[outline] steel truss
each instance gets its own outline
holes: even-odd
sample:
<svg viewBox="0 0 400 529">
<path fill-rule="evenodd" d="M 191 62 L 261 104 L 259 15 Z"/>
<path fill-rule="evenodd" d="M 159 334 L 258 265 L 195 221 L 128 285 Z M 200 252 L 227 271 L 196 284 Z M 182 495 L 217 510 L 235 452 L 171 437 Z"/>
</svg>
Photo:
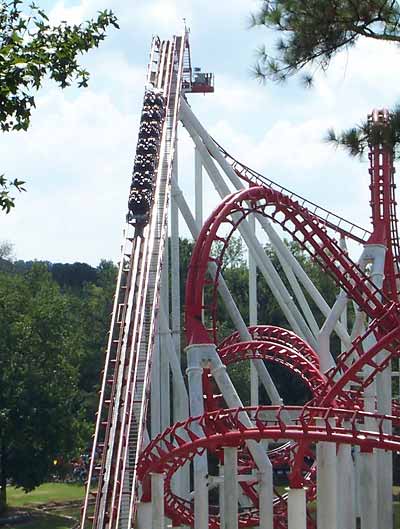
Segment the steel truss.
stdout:
<svg viewBox="0 0 400 529">
<path fill-rule="evenodd" d="M 392 487 L 391 452 L 400 450 L 398 406 L 391 399 L 391 364 L 400 357 L 399 249 L 392 150 L 385 144 L 370 145 L 372 229 L 364 229 L 286 189 L 239 162 L 210 137 L 189 106 L 187 93 L 214 90 L 204 80 L 214 80 L 211 74 L 200 76 L 202 85 L 193 81 L 188 32 L 167 41 L 153 38 L 146 84 L 164 94 L 167 111 L 159 148 L 148 223 L 131 216 L 126 225 L 99 404 L 87 490 L 80 529 L 161 529 L 191 526 L 195 529 L 253 527 L 264 529 L 354 529 L 359 517 L 362 529 L 390 529 L 392 525 Z M 232 236 L 239 232 L 247 245 L 249 257 L 250 321 L 245 322 L 223 278 L 224 256 Z M 341 292 L 331 308 L 273 228 L 275 224 L 285 231 L 334 279 Z M 177 164 L 177 126 L 180 119 L 195 147 L 195 215 L 179 187 Z M 195 240 L 186 285 L 185 314 L 187 363 L 181 357 L 181 334 L 178 211 Z M 313 398 L 303 406 L 285 406 L 267 368 L 276 363 L 304 382 Z M 289 330 L 257 322 L 257 268 L 264 277 L 287 320 Z M 244 361 L 251 361 L 251 407 L 244 406 L 225 366 Z M 203 224 L 203 170 L 222 200 Z M 218 329 L 218 303 L 221 298 L 237 331 L 221 341 Z M 267 235 L 286 276 L 283 281 L 256 235 L 256 222 Z M 274 486 L 274 474 L 283 467 L 287 473 L 290 487 L 284 495 Z M 346 251 L 346 238 L 364 245 L 359 262 L 353 261 Z M 373 111 L 370 125 L 385 128 L 390 117 L 386 111 Z M 329 346 L 333 332 L 341 339 L 342 353 L 334 360 Z M 264 387 L 272 405 L 259 407 L 259 384 Z M 321 327 L 307 300 L 311 299 L 325 320 Z M 352 329 L 348 329 L 347 306 L 352 303 L 355 317 Z M 316 521 L 307 507 L 317 499 Z M 170 245 L 166 244 L 170 223 Z"/>
</svg>

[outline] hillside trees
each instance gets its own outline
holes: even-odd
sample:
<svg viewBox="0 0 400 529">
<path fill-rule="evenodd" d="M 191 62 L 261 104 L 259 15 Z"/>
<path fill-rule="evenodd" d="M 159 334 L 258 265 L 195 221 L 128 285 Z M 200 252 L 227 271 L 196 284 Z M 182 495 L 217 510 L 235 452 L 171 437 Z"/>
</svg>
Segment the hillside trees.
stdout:
<svg viewBox="0 0 400 529">
<path fill-rule="evenodd" d="M 54 457 L 59 453 L 72 453 L 80 434 L 76 418 L 76 406 L 79 357 L 82 353 L 72 324 L 68 302 L 61 294 L 59 289 L 43 266 L 36 265 L 25 276 L 0 273 L 0 483 L 1 487 L 0 512 L 5 508 L 7 479 L 29 491 L 44 480 L 48 474 Z"/>
<path fill-rule="evenodd" d="M 30 490 L 49 477 L 52 471 L 52 460 L 60 456 L 65 460 L 76 456 L 89 447 L 93 419 L 97 402 L 97 388 L 109 322 L 109 316 L 115 282 L 115 265 L 103 260 L 97 268 L 66 265 L 66 275 L 62 273 L 63 265 L 59 264 L 56 275 L 62 287 L 53 280 L 50 263 L 27 263 L 25 267 L 19 262 L 0 272 L 0 499 L 0 512 L 5 509 L 6 499 L 5 481 L 9 480 L 26 490 Z M 83 269 L 96 279 L 91 283 L 85 282 L 77 288 Z M 75 278 L 71 273 L 71 267 L 77 273 Z"/>
<path fill-rule="evenodd" d="M 61 89 L 76 83 L 77 87 L 87 87 L 89 74 L 79 63 L 79 56 L 100 45 L 106 36 L 106 32 L 109 27 L 118 28 L 117 20 L 112 11 L 106 10 L 99 12 L 97 18 L 78 25 L 70 25 L 65 22 L 52 27 L 44 10 L 33 3 L 29 5 L 24 0 L 0 0 L 0 130 L 4 132 L 27 130 L 30 124 L 31 113 L 35 105 L 35 96 L 45 79 L 51 78 Z M 12 192 L 24 190 L 23 181 L 19 178 L 8 180 L 4 175 L 0 175 L 0 209 L 8 213 L 14 205 L 15 199 Z"/>
</svg>

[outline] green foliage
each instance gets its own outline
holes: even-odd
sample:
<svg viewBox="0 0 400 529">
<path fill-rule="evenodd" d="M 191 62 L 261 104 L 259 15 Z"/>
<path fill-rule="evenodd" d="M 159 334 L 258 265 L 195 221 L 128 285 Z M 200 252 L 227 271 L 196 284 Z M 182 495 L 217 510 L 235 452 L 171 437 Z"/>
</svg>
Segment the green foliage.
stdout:
<svg viewBox="0 0 400 529">
<path fill-rule="evenodd" d="M 24 182 L 15 178 L 12 182 L 7 180 L 4 175 L 0 175 L 0 209 L 8 214 L 15 205 L 15 197 L 10 194 L 12 192 L 11 188 L 13 188 L 19 192 L 25 191 L 25 188 L 23 186 Z M 0 103 L 1 106 L 1 100 Z"/>
<path fill-rule="evenodd" d="M 252 26 L 262 26 L 277 31 L 279 36 L 275 44 L 276 52 L 272 53 L 264 46 L 258 50 L 258 61 L 254 68 L 254 75 L 261 80 L 282 81 L 310 66 L 312 70 L 304 74 L 305 84 L 311 84 L 314 73 L 319 69 L 326 70 L 331 60 L 339 51 L 348 49 L 354 45 L 359 37 L 363 37 L 392 42 L 400 42 L 400 6 L 398 1 L 391 0 L 263 0 L 259 11 L 251 16 Z"/>
<path fill-rule="evenodd" d="M 115 282 L 115 265 L 103 260 L 95 270 L 88 265 L 67 267 L 68 275 L 56 273 L 63 288 L 52 279 L 50 263 L 28 263 L 24 268 L 21 262 L 10 263 L 11 269 L 0 271 L 0 484 L 4 485 L 7 479 L 25 490 L 31 490 L 46 479 L 53 471 L 53 460 L 60 456 L 66 461 L 88 449 L 97 399 L 97 387 L 109 322 L 109 316 Z M 93 278 L 93 282 L 82 281 L 82 269 Z M 0 499 L 0 511 L 5 507 L 4 486 L 0 490 L 4 494 Z M 71 275 L 71 267 L 77 276 Z"/>
<path fill-rule="evenodd" d="M 396 158 L 400 158 L 400 105 L 396 105 L 389 113 L 389 118 L 387 123 L 381 122 L 374 122 L 367 120 L 356 126 L 336 134 L 333 129 L 329 129 L 325 138 L 328 143 L 331 143 L 337 147 L 342 147 L 352 156 L 362 157 L 370 145 L 377 145 L 381 144 L 391 150 L 394 154 Z"/>
<path fill-rule="evenodd" d="M 97 18 L 78 25 L 70 25 L 64 22 L 57 26 L 51 26 L 45 12 L 32 2 L 28 7 L 23 0 L 0 0 L 0 128 L 3 132 L 12 131 L 27 130 L 30 124 L 32 110 L 35 106 L 35 94 L 41 87 L 45 79 L 51 78 L 59 87 L 64 88 L 74 83 L 79 87 L 87 87 L 89 74 L 79 63 L 79 56 L 98 46 L 105 38 L 107 28 L 111 26 L 118 28 L 117 20 L 112 11 L 105 10 L 98 13 Z M 8 181 L 0 175 L 0 208 L 8 213 L 14 205 L 15 197 L 10 194 L 12 190 L 25 191 L 21 180 Z"/>
<path fill-rule="evenodd" d="M 55 455 L 60 452 L 68 453 L 73 449 L 77 434 L 77 425 L 75 419 L 75 401 L 77 393 L 78 361 L 80 351 L 76 343 L 68 304 L 44 267 L 39 265 L 23 276 L 0 273 L 0 481 L 3 486 L 8 478 L 26 490 L 31 490 L 47 476 Z"/>
</svg>

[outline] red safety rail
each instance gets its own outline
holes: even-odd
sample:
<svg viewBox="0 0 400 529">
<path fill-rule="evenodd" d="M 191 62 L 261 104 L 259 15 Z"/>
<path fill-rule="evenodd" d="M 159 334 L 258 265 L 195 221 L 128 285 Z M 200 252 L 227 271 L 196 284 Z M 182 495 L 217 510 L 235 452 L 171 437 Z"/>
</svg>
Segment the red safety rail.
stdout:
<svg viewBox="0 0 400 529">
<path fill-rule="evenodd" d="M 228 365 L 246 360 L 252 360 L 261 359 L 276 364 L 280 365 L 299 377 L 314 395 L 315 390 L 326 383 L 326 379 L 324 375 L 320 373 L 319 369 L 314 365 L 295 349 L 282 344 L 278 344 L 270 341 L 261 341 L 251 340 L 229 345 L 219 349 L 219 355 L 224 364 Z"/>
<path fill-rule="evenodd" d="M 240 162 L 231 155 L 217 142 L 213 139 L 221 152 L 240 178 L 251 185 L 262 185 L 286 195 L 304 207 L 305 207 L 325 225 L 338 233 L 364 245 L 368 240 L 371 235 L 370 231 L 351 222 L 303 197 L 284 187 Z"/>
<path fill-rule="evenodd" d="M 389 364 L 392 358 L 400 354 L 400 303 L 391 303 L 386 307 L 383 315 L 372 322 L 365 333 L 354 340 L 350 349 L 339 356 L 336 366 L 327 373 L 327 386 L 321 387 L 316 397 L 318 404 L 325 405 L 337 397 L 346 398 L 348 406 L 353 408 L 356 396 L 360 397 L 367 386 L 372 383 L 378 373 L 383 371 Z M 368 376 L 361 372 L 366 365 L 370 368 Z M 372 346 L 366 347 L 367 339 L 372 336 Z M 347 388 L 351 385 L 351 391 Z"/>
<path fill-rule="evenodd" d="M 346 410 L 328 407 L 272 406 L 261 406 L 216 411 L 197 417 L 191 417 L 168 428 L 148 444 L 142 455 L 138 470 L 138 474 L 142 480 L 152 472 L 165 473 L 167 483 L 181 466 L 208 449 L 212 451 L 227 445 L 241 447 L 244 441 L 251 440 L 260 441 L 264 439 L 280 440 L 285 439 L 301 442 L 313 443 L 322 441 L 360 446 L 364 450 L 382 449 L 392 451 L 400 450 L 400 434 L 385 432 L 389 425 L 394 432 L 400 425 L 400 418 L 388 415 L 373 414 L 356 410 Z M 188 525 L 193 525 L 193 505 L 170 493 L 166 499 L 166 514 L 172 518 Z M 250 527 L 257 524 L 257 513 L 239 514 L 239 527 Z M 241 415 L 244 411 L 253 418 L 253 427 L 248 427 L 241 423 Z M 219 528 L 219 517 L 211 512 L 209 526 L 213 528 Z M 296 417 L 289 425 L 281 419 L 284 411 L 290 413 L 292 417 Z M 363 426 L 372 420 L 377 424 L 376 431 L 371 431 Z M 221 432 L 220 422 L 231 427 L 228 431 Z"/>
<path fill-rule="evenodd" d="M 247 328 L 252 340 L 264 341 L 268 341 L 294 349 L 304 357 L 316 367 L 319 368 L 320 363 L 318 355 L 307 342 L 298 336 L 293 332 L 287 329 L 276 326 L 268 325 L 255 325 Z M 230 345 L 235 344 L 241 341 L 239 332 L 235 332 L 220 343 L 218 347 L 219 351 Z"/>
</svg>

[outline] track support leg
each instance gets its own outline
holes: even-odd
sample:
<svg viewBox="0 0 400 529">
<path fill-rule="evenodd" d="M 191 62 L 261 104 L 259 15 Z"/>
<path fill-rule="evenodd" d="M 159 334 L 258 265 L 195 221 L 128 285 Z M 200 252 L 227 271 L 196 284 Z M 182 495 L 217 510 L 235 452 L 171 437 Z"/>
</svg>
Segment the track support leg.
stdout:
<svg viewBox="0 0 400 529">
<path fill-rule="evenodd" d="M 368 453 L 364 452 L 360 452 L 359 456 L 360 468 L 360 485 L 359 494 L 361 525 L 361 529 L 373 529 L 379 527 L 378 523 L 377 508 L 377 479 L 376 456 L 375 452 Z"/>
<path fill-rule="evenodd" d="M 288 529 L 306 529 L 307 525 L 306 518 L 306 491 L 303 487 L 298 489 L 288 489 Z"/>
<path fill-rule="evenodd" d="M 223 529 L 238 529 L 238 482 L 237 459 L 237 447 L 224 447 L 224 517 L 223 515 L 224 523 Z"/>
<path fill-rule="evenodd" d="M 351 445 L 339 445 L 337 453 L 337 488 L 338 522 L 338 527 L 341 529 L 355 529 L 356 512 L 355 511 L 355 471 L 351 453 Z"/>
<path fill-rule="evenodd" d="M 201 455 L 196 455 L 193 461 L 194 475 L 194 529 L 208 529 L 208 520 L 209 516 L 208 501 L 208 470 L 207 453 L 205 452 Z M 199 354 L 204 346 L 200 345 L 193 345 L 186 348 L 188 363 L 187 371 L 189 386 L 190 412 L 192 416 L 202 415 L 204 410 L 202 376 L 203 370 Z M 199 431 L 199 435 L 202 436 L 202 431 Z"/>
<path fill-rule="evenodd" d="M 152 529 L 164 529 L 164 478 L 164 474 L 160 474 L 152 473 L 151 476 L 152 505 Z"/>
<path fill-rule="evenodd" d="M 137 515 L 137 529 L 147 529 L 152 526 L 152 502 L 139 502 L 138 506 Z"/>
<path fill-rule="evenodd" d="M 260 522 L 259 529 L 273 529 L 273 476 L 272 467 L 266 468 L 264 472 L 258 472 L 259 492 L 259 510 Z"/>
<path fill-rule="evenodd" d="M 318 529 L 337 529 L 337 480 L 336 457 L 336 443 L 319 442 L 317 446 L 317 525 Z"/>
</svg>

